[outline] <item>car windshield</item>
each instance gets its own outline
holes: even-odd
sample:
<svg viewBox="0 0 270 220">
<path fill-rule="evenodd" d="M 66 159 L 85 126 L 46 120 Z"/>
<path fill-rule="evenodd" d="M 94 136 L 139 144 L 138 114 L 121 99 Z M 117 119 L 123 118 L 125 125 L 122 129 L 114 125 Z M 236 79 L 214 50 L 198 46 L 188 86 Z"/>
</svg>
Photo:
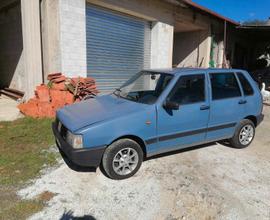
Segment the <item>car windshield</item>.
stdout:
<svg viewBox="0 0 270 220">
<path fill-rule="evenodd" d="M 165 89 L 173 77 L 173 75 L 164 73 L 151 72 L 147 71 L 142 71 L 136 75 L 124 84 L 120 89 L 116 89 L 114 93 L 116 95 L 119 97 L 127 99 L 135 102 L 147 104 L 151 104 L 155 103 L 158 98 Z"/>
</svg>

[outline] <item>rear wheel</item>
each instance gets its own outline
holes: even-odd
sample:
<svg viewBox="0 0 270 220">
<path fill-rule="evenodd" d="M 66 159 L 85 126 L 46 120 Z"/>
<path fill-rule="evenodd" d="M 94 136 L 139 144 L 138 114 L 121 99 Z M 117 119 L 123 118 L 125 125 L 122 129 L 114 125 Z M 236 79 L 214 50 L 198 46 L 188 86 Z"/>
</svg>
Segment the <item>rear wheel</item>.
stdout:
<svg viewBox="0 0 270 220">
<path fill-rule="evenodd" d="M 113 179 L 125 179 L 130 177 L 134 175 L 139 169 L 141 165 L 143 158 L 143 153 L 140 145 L 136 142 L 130 139 L 121 139 L 111 144 L 106 150 L 103 156 L 102 163 L 104 170 L 109 177 Z"/>
<path fill-rule="evenodd" d="M 236 148 L 244 148 L 249 146 L 252 142 L 255 136 L 255 128 L 254 124 L 251 120 L 247 119 L 245 119 L 241 121 L 236 129 L 234 136 L 229 140 L 231 145 Z"/>
</svg>

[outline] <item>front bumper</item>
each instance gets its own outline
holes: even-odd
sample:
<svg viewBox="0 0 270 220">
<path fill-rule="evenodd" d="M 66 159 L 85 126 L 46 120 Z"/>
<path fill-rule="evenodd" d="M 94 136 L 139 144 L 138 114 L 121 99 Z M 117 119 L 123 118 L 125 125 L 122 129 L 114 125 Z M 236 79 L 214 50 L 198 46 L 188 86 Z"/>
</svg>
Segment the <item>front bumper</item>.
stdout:
<svg viewBox="0 0 270 220">
<path fill-rule="evenodd" d="M 54 135 L 56 139 L 56 143 L 60 151 L 71 161 L 75 164 L 80 166 L 87 167 L 98 167 L 101 161 L 102 156 L 105 150 L 106 146 L 105 146 L 90 148 L 75 149 L 65 141 L 63 137 L 60 134 L 57 129 L 56 123 L 52 123 L 52 128 Z"/>
<path fill-rule="evenodd" d="M 263 121 L 264 117 L 264 116 L 261 112 L 261 114 L 257 116 L 257 126 Z"/>
</svg>

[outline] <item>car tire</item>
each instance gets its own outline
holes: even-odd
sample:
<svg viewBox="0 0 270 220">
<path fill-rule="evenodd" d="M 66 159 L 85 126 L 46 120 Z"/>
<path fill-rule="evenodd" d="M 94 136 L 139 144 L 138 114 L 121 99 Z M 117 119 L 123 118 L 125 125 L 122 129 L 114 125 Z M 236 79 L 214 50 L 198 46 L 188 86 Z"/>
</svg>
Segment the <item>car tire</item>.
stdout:
<svg viewBox="0 0 270 220">
<path fill-rule="evenodd" d="M 105 151 L 102 159 L 102 163 L 103 171 L 105 171 L 105 173 L 109 178 L 119 180 L 128 178 L 134 175 L 139 169 L 142 163 L 143 159 L 143 152 L 141 146 L 136 142 L 130 139 L 121 139 L 112 143 Z"/>
<path fill-rule="evenodd" d="M 254 123 L 250 120 L 249 119 L 245 119 L 240 122 L 235 131 L 235 133 L 233 137 L 229 140 L 230 144 L 232 147 L 240 149 L 248 147 L 252 142 L 255 136 L 255 127 Z"/>
</svg>

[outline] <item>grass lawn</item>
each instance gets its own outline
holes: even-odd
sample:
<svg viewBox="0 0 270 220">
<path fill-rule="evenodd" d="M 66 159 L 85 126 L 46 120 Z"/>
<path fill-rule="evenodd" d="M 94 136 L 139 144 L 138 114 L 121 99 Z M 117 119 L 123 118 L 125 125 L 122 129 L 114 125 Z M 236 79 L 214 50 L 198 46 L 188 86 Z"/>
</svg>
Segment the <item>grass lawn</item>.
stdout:
<svg viewBox="0 0 270 220">
<path fill-rule="evenodd" d="M 54 140 L 51 128 L 52 119 L 34 119 L 26 117 L 12 122 L 0 122 L 0 219 L 24 219 L 30 215 L 42 209 L 44 205 L 45 201 L 43 196 L 35 200 L 22 200 L 16 196 L 16 191 L 26 184 L 31 179 L 37 176 L 42 168 L 47 165 L 48 166 L 55 164 L 56 158 L 56 154 L 48 151 L 49 147 L 53 145 Z"/>
</svg>

